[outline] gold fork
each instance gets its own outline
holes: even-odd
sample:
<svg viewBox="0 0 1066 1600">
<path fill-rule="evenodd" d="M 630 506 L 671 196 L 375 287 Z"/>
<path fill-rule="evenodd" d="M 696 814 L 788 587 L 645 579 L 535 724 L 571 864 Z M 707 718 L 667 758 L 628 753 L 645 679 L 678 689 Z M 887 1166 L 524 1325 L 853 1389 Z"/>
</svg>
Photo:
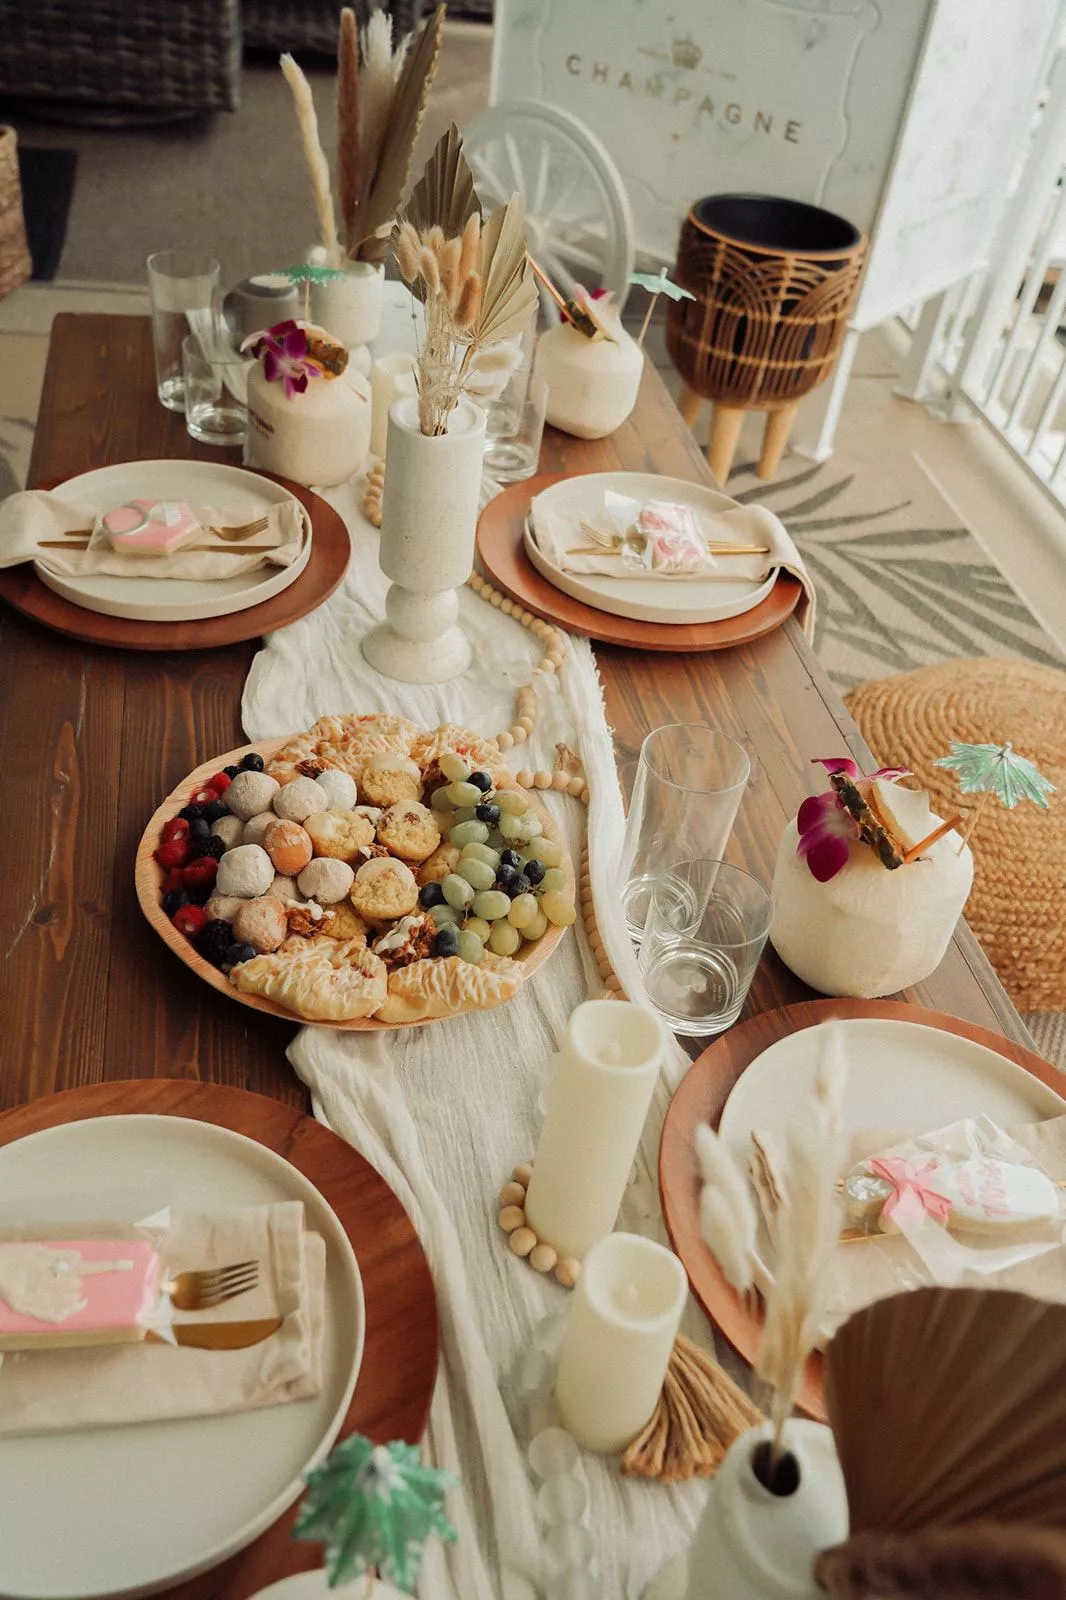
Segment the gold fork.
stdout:
<svg viewBox="0 0 1066 1600">
<path fill-rule="evenodd" d="M 770 554 L 770 548 L 740 543 L 715 542 L 700 536 L 704 545 L 711 553 L 723 555 Z M 611 553 L 621 555 L 617 541 L 612 535 L 581 519 L 579 525 L 582 531 L 594 540 L 595 545 Z M 580 547 L 567 552 L 571 554 L 585 554 L 596 553 L 594 548 Z"/>
<path fill-rule="evenodd" d="M 185 1311 L 196 1311 L 212 1308 L 255 1288 L 258 1280 L 258 1261 L 251 1260 L 208 1271 L 188 1271 L 180 1273 L 162 1286 L 176 1309 Z"/>
<path fill-rule="evenodd" d="M 268 516 L 262 516 L 246 524 L 228 527 L 211 527 L 210 531 L 214 533 L 225 542 L 240 542 L 261 532 L 268 528 Z"/>
</svg>

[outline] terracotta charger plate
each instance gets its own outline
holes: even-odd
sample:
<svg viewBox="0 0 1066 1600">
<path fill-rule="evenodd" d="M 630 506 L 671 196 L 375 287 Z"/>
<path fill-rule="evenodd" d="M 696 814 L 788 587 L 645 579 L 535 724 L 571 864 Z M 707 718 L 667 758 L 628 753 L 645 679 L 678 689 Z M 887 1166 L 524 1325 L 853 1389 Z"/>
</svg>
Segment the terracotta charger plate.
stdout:
<svg viewBox="0 0 1066 1600">
<path fill-rule="evenodd" d="M 721 621 L 693 624 L 650 623 L 611 615 L 563 593 L 537 571 L 524 550 L 523 530 L 533 497 L 568 474 L 542 474 L 510 486 L 492 499 L 482 512 L 477 529 L 477 550 L 486 575 L 496 586 L 536 616 L 569 631 L 609 644 L 660 652 L 691 652 L 723 649 L 755 641 L 781 626 L 797 607 L 803 590 L 798 580 L 786 574 L 780 575 L 770 594 L 751 610 Z"/>
<path fill-rule="evenodd" d="M 835 1019 L 877 1019 L 916 1024 L 968 1040 L 1006 1059 L 1061 1096 L 1066 1092 L 1066 1076 L 1030 1050 L 988 1030 L 962 1020 L 905 1003 L 889 1001 L 818 1000 L 765 1012 L 731 1029 L 699 1056 L 685 1075 L 665 1117 L 659 1155 L 659 1185 L 664 1217 L 669 1237 L 688 1274 L 693 1294 L 711 1321 L 749 1366 L 753 1363 L 761 1335 L 763 1307 L 754 1293 L 745 1301 L 728 1284 L 701 1235 L 699 1217 L 700 1172 L 694 1145 L 695 1127 L 704 1122 L 718 1128 L 727 1100 L 744 1071 L 772 1045 L 801 1030 Z M 808 1362 L 798 1408 L 807 1417 L 826 1420 L 822 1394 L 822 1355 L 816 1352 Z"/>
<path fill-rule="evenodd" d="M 249 608 L 213 618 L 174 622 L 139 621 L 92 612 L 53 592 L 37 577 L 30 562 L 0 571 L 0 596 L 16 609 L 60 634 L 90 643 L 125 649 L 152 651 L 186 651 L 219 647 L 255 639 L 294 622 L 323 604 L 341 583 L 350 562 L 350 537 L 343 519 L 324 499 L 293 481 L 266 472 L 259 474 L 277 483 L 300 501 L 310 515 L 312 530 L 311 552 L 303 572 L 289 586 L 270 599 Z"/>
<path fill-rule="evenodd" d="M 158 808 L 150 820 L 138 846 L 135 864 L 135 889 L 144 916 L 170 949 L 197 975 L 221 993 L 242 1004 L 304 1026 L 320 1026 L 355 1031 L 389 1032 L 392 1027 L 419 1027 L 448 1018 L 427 1018 L 401 1024 L 387 1024 L 371 1018 L 337 1022 L 305 1018 L 264 997 L 240 992 L 226 976 L 197 953 L 192 943 L 175 928 L 161 907 L 162 870 L 154 858 L 164 824 L 179 813 L 196 790 L 204 786 L 208 778 L 226 766 L 239 764 L 241 758 L 254 750 L 268 760 L 295 736 L 290 736 L 251 744 L 218 756 L 198 767 L 184 779 Z M 527 977 L 547 961 L 568 930 L 550 925 L 540 940 L 525 943 L 516 958 Z M 536 794 L 525 790 L 529 809 L 540 817 L 544 835 L 562 844 L 556 822 Z M 566 876 L 566 893 L 573 898 L 576 882 L 572 860 L 567 852 L 561 864 Z"/>
<path fill-rule="evenodd" d="M 428 1265 L 410 1220 L 382 1177 L 347 1142 L 293 1107 L 237 1088 L 185 1080 L 119 1080 L 49 1095 L 0 1115 L 0 1147 L 48 1129 L 96 1118 L 128 1115 L 169 1116 L 213 1124 L 251 1139 L 284 1159 L 314 1185 L 332 1209 L 355 1250 L 365 1298 L 365 1341 L 357 1385 L 339 1434 L 342 1438 L 358 1430 L 380 1443 L 399 1438 L 416 1444 L 424 1430 L 437 1371 L 439 1332 L 436 1298 Z M 321 1565 L 321 1546 L 291 1540 L 294 1506 L 254 1542 L 222 1565 L 165 1591 L 174 1600 L 236 1600 L 289 1573 Z"/>
</svg>

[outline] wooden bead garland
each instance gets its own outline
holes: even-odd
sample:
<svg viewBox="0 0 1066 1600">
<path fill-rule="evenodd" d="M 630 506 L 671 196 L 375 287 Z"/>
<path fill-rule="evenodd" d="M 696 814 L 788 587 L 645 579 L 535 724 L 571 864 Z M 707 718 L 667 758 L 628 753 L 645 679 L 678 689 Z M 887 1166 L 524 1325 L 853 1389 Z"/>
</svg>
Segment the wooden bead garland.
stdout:
<svg viewBox="0 0 1066 1600">
<path fill-rule="evenodd" d="M 514 1169 L 511 1181 L 504 1185 L 498 1196 L 501 1207 L 497 1218 L 500 1228 L 509 1235 L 509 1247 L 516 1256 L 528 1260 L 533 1269 L 542 1274 L 553 1272 L 556 1279 L 563 1287 L 572 1288 L 580 1276 L 581 1264 L 574 1258 L 560 1258 L 555 1248 L 548 1243 L 539 1240 L 525 1218 L 524 1203 L 527 1188 L 532 1176 L 532 1164 L 524 1163 Z"/>
<path fill-rule="evenodd" d="M 373 526 L 380 528 L 382 524 L 382 504 L 385 473 L 385 462 L 383 458 L 376 461 L 368 471 L 364 495 L 363 511 L 366 518 Z"/>
</svg>

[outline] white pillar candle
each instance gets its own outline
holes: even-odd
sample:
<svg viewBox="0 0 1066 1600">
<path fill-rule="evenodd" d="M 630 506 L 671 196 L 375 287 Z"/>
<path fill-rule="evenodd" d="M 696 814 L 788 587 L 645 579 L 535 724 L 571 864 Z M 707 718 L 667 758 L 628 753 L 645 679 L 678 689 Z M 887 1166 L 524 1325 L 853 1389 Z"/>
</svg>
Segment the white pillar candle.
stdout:
<svg viewBox="0 0 1066 1600">
<path fill-rule="evenodd" d="M 665 1034 L 660 1018 L 633 1004 L 613 1000 L 584 1002 L 570 1017 L 555 1077 L 546 1095 L 547 1108 L 524 1208 L 531 1229 L 564 1256 L 583 1257 L 590 1247 L 613 1229 L 664 1054 Z"/>
<path fill-rule="evenodd" d="M 372 396 L 372 413 L 370 447 L 371 454 L 380 458 L 386 456 L 389 410 L 395 400 L 415 394 L 414 357 L 399 351 L 374 360 L 371 372 Z"/>
<path fill-rule="evenodd" d="M 633 1234 L 610 1234 L 590 1250 L 573 1297 L 559 1365 L 556 1394 L 562 1426 L 585 1448 L 602 1454 L 621 1450 L 639 1434 L 652 1415 L 659 1398 L 685 1302 L 688 1281 L 681 1263 L 669 1250 L 655 1242 Z"/>
</svg>

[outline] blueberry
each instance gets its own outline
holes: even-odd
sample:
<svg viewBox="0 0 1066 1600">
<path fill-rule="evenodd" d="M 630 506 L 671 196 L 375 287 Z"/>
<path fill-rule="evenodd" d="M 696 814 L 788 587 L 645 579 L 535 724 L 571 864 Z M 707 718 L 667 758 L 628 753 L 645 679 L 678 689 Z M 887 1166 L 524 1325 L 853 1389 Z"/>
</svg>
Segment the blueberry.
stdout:
<svg viewBox="0 0 1066 1600">
<path fill-rule="evenodd" d="M 519 875 L 517 866 L 501 860 L 496 879 L 498 887 L 506 892 L 510 893 L 510 885 Z M 504 854 L 514 854 L 514 852 L 505 852 Z"/>
<path fill-rule="evenodd" d="M 225 951 L 222 963 L 227 969 L 255 958 L 256 953 L 254 947 L 246 943 L 231 943 Z"/>
<path fill-rule="evenodd" d="M 224 842 L 219 836 L 212 835 L 205 839 L 197 841 L 196 858 L 210 857 L 215 860 L 220 860 L 226 849 Z"/>
<path fill-rule="evenodd" d="M 458 954 L 459 944 L 459 931 L 454 925 L 448 924 L 438 930 L 431 946 L 431 952 L 434 957 L 450 957 Z"/>
<path fill-rule="evenodd" d="M 240 769 L 237 765 L 228 765 L 223 770 L 224 772 L 231 780 L 236 777 Z"/>
<path fill-rule="evenodd" d="M 183 889 L 177 889 L 167 892 L 162 898 L 162 909 L 168 917 L 172 917 L 178 909 L 190 903 L 190 895 Z"/>
<path fill-rule="evenodd" d="M 250 752 L 242 758 L 239 764 L 240 770 L 253 771 L 262 771 L 265 765 L 263 757 L 256 752 Z"/>
<path fill-rule="evenodd" d="M 202 840 L 208 838 L 210 834 L 210 823 L 203 817 L 198 817 L 190 820 L 189 833 L 190 840 Z"/>
<path fill-rule="evenodd" d="M 230 923 L 221 919 L 208 922 L 202 930 L 196 942 L 197 951 L 214 966 L 221 966 L 233 942 L 233 932 Z"/>
<path fill-rule="evenodd" d="M 204 818 L 206 814 L 207 808 L 206 804 L 193 802 L 183 807 L 178 815 L 191 823 L 196 820 Z"/>
<path fill-rule="evenodd" d="M 219 820 L 224 816 L 228 814 L 228 807 L 220 800 L 215 800 L 207 804 L 204 809 L 204 816 L 206 821 L 211 824 Z"/>
<path fill-rule="evenodd" d="M 491 826 L 495 826 L 499 822 L 501 813 L 498 805 L 492 802 L 482 802 L 475 808 L 475 815 L 478 820 Z"/>
<path fill-rule="evenodd" d="M 419 902 L 423 908 L 428 909 L 434 906 L 446 903 L 444 894 L 440 883 L 433 881 L 422 886 L 419 896 Z"/>
<path fill-rule="evenodd" d="M 528 893 L 531 888 L 531 880 L 522 872 L 517 874 L 504 886 L 504 891 L 512 900 L 523 894 Z"/>
<path fill-rule="evenodd" d="M 485 794 L 493 790 L 493 781 L 490 775 L 483 771 L 475 771 L 470 774 L 468 781 Z"/>
<path fill-rule="evenodd" d="M 544 864 L 538 860 L 532 859 L 527 861 L 523 870 L 532 885 L 538 885 L 543 879 L 547 870 Z"/>
<path fill-rule="evenodd" d="M 501 852 L 501 865 L 511 867 L 517 870 L 521 864 L 521 859 L 518 851 L 508 847 Z"/>
</svg>

